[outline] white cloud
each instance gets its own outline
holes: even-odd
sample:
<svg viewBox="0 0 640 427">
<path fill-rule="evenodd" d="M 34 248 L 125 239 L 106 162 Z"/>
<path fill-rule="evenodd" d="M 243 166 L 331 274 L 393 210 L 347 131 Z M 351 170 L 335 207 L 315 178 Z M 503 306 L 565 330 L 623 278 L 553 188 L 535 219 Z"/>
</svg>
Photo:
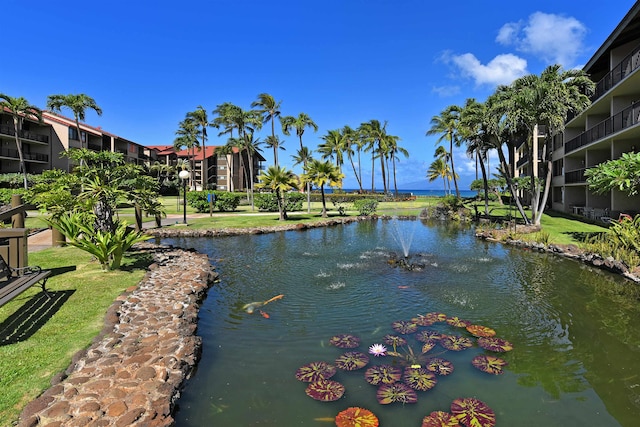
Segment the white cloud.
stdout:
<svg viewBox="0 0 640 427">
<path fill-rule="evenodd" d="M 575 18 L 540 12 L 536 12 L 529 16 L 528 21 L 511 22 L 504 25 L 499 31 L 495 41 L 506 46 L 514 46 L 518 51 L 535 55 L 545 61 L 559 64 L 566 68 L 573 67 L 576 59 L 584 49 L 583 43 L 587 30 L 585 26 Z"/>
<path fill-rule="evenodd" d="M 459 86 L 437 86 L 439 87 L 434 87 L 432 88 L 432 92 L 437 94 L 438 96 L 443 97 L 449 97 L 457 95 L 461 92 L 461 90 Z"/>
<path fill-rule="evenodd" d="M 472 53 L 466 53 L 461 55 L 455 55 L 449 56 L 448 61 L 454 64 L 464 76 L 472 78 L 477 85 L 487 85 L 494 86 L 502 84 L 509 84 L 515 79 L 527 74 L 527 61 L 513 54 L 502 54 L 495 57 L 487 64 L 482 64 Z"/>
</svg>

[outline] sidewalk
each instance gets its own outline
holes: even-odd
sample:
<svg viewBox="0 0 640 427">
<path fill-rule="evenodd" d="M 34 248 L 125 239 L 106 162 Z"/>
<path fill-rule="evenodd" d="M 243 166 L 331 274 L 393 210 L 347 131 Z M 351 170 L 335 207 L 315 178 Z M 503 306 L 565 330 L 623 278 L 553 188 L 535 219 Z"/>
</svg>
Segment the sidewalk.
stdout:
<svg viewBox="0 0 640 427">
<path fill-rule="evenodd" d="M 29 235 L 27 240 L 28 252 L 37 252 L 52 247 L 52 233 L 50 229 L 44 229 L 42 231 Z M 162 219 L 161 226 L 169 226 L 177 223 L 181 223 L 183 219 L 183 215 L 169 215 Z M 157 227 L 155 221 L 147 221 L 142 224 L 143 229 L 149 229 Z M 187 218 L 193 217 L 188 215 Z"/>
</svg>

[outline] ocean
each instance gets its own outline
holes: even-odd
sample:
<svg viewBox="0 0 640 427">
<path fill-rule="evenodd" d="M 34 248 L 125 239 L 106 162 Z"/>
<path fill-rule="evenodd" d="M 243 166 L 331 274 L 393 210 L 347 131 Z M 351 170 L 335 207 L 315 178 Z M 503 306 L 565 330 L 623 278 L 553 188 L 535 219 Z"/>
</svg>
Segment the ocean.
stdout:
<svg viewBox="0 0 640 427">
<path fill-rule="evenodd" d="M 416 196 L 421 197 L 442 197 L 446 195 L 445 190 L 427 189 L 418 190 L 414 189 L 398 189 L 399 194 L 407 195 L 407 194 Z M 460 190 L 460 196 L 464 198 L 474 197 L 478 194 L 476 191 L 466 190 Z M 358 191 L 356 189 L 343 189 L 344 192 L 349 193 Z M 325 193 L 332 193 L 331 189 L 325 189 Z M 450 193 L 455 195 L 455 190 Z"/>
</svg>

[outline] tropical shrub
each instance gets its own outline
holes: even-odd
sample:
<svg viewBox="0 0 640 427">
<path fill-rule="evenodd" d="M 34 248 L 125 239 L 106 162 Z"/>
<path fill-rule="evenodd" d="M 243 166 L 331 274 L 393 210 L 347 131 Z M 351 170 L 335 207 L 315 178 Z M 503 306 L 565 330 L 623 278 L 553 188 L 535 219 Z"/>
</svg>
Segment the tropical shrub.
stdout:
<svg viewBox="0 0 640 427">
<path fill-rule="evenodd" d="M 71 214 L 63 214 L 56 218 L 48 219 L 49 224 L 61 232 L 67 238 L 67 244 L 78 248 L 93 255 L 100 263 L 103 271 L 115 270 L 120 268 L 123 256 L 134 244 L 147 240 L 151 237 L 141 232 L 137 232 L 127 226 L 125 221 L 116 220 L 113 231 L 105 232 L 95 228 L 93 215 L 86 213 L 75 213 Z"/>
<path fill-rule="evenodd" d="M 208 212 L 210 204 L 208 200 L 208 196 L 209 192 L 207 191 L 188 191 L 186 194 L 186 199 L 188 204 L 198 212 L 200 213 L 204 212 Z"/>
<path fill-rule="evenodd" d="M 243 194 L 234 193 L 223 191 L 215 191 L 214 193 L 216 197 L 215 206 L 218 210 L 222 212 L 226 212 L 235 211 L 239 205 Z"/>
<path fill-rule="evenodd" d="M 208 197 L 209 193 L 215 196 L 214 208 L 222 212 L 233 211 L 237 208 L 240 203 L 241 196 L 236 193 L 232 193 L 221 191 L 189 191 L 186 196 L 188 204 L 200 213 L 209 212 L 210 204 Z"/>
<path fill-rule="evenodd" d="M 265 212 L 279 212 L 276 194 L 270 192 L 268 193 L 259 193 L 254 195 L 254 202 L 258 210 Z M 289 193 L 285 193 L 284 197 L 285 201 L 285 210 L 288 212 L 298 211 L 302 210 L 305 197 L 305 195 L 297 192 L 291 192 Z"/>
<path fill-rule="evenodd" d="M 588 238 L 585 244 L 585 249 L 598 254 L 604 257 L 611 257 L 624 263 L 632 270 L 640 265 L 640 215 L 636 215 L 634 219 L 626 219 L 616 222 L 612 222 L 607 233 L 601 234 Z"/>
<path fill-rule="evenodd" d="M 378 204 L 378 200 L 368 198 L 370 199 L 362 199 L 354 201 L 354 206 L 361 216 L 368 216 L 372 215 L 376 213 Z"/>
</svg>

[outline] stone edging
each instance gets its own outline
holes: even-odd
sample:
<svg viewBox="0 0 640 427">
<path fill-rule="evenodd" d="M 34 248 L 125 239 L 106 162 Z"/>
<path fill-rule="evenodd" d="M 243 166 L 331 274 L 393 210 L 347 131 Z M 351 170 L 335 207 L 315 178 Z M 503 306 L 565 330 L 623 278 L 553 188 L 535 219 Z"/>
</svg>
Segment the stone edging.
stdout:
<svg viewBox="0 0 640 427">
<path fill-rule="evenodd" d="M 537 251 L 551 253 L 582 262 L 586 264 L 618 274 L 636 283 L 640 283 L 640 277 L 632 273 L 625 264 L 611 257 L 602 257 L 601 255 L 579 250 L 577 246 L 573 245 L 562 246 L 550 244 L 546 245 L 542 243 L 512 239 L 500 240 L 492 237 L 485 233 L 476 233 L 476 237 L 488 241 L 495 243 L 502 243 Z"/>
<path fill-rule="evenodd" d="M 107 313 L 104 329 L 88 349 L 77 354 L 66 372 L 52 380 L 53 386 L 24 408 L 19 420 L 18 427 L 55 426 L 169 426 L 174 424 L 173 409 L 183 384 L 193 371 L 201 353 L 201 338 L 195 335 L 199 306 L 209 287 L 218 279 L 206 255 L 182 249 L 145 245 L 140 249 L 151 251 L 155 261 L 142 281 L 117 299 Z"/>
</svg>

